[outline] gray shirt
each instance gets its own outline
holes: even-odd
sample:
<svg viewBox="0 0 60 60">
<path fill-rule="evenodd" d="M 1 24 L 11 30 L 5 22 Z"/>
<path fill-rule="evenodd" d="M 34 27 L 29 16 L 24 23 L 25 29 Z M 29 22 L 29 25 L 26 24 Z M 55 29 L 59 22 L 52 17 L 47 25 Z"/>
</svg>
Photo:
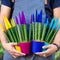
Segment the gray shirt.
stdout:
<svg viewBox="0 0 60 60">
<path fill-rule="evenodd" d="M 14 9 L 13 16 L 12 16 L 15 20 L 15 16 L 18 16 L 18 13 L 24 11 L 26 17 L 27 23 L 29 22 L 31 14 L 35 14 L 37 9 L 39 13 L 42 8 L 43 12 L 43 19 L 44 21 L 45 14 L 44 1 L 45 0 L 15 0 Z"/>
</svg>

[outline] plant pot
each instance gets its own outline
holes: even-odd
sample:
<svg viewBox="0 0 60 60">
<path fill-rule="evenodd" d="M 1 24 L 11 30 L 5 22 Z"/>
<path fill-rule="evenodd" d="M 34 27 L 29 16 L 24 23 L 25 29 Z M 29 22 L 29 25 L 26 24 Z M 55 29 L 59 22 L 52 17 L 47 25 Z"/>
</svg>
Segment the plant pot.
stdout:
<svg viewBox="0 0 60 60">
<path fill-rule="evenodd" d="M 21 47 L 18 45 L 16 45 L 15 48 L 17 51 L 21 52 Z"/>
<path fill-rule="evenodd" d="M 20 46 L 21 50 L 22 53 L 29 54 L 31 53 L 31 42 L 21 42 L 17 44 Z"/>
<path fill-rule="evenodd" d="M 44 42 L 44 46 L 48 46 L 49 44 L 50 43 Z M 46 51 L 48 49 L 44 49 L 41 51 Z"/>
<path fill-rule="evenodd" d="M 43 51 L 42 46 L 44 46 L 44 42 L 33 40 L 32 43 L 32 53 L 41 52 Z"/>
</svg>

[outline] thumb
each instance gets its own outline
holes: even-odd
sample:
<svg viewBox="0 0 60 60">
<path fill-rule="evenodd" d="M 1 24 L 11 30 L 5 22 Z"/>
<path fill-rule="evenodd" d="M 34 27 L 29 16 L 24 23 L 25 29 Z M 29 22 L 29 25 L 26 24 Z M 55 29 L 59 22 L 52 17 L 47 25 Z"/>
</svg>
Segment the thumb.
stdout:
<svg viewBox="0 0 60 60">
<path fill-rule="evenodd" d="M 42 48 L 44 49 L 48 49 L 50 47 L 48 46 L 43 46 Z"/>
<path fill-rule="evenodd" d="M 14 46 L 18 44 L 16 43 L 10 43 Z"/>
</svg>

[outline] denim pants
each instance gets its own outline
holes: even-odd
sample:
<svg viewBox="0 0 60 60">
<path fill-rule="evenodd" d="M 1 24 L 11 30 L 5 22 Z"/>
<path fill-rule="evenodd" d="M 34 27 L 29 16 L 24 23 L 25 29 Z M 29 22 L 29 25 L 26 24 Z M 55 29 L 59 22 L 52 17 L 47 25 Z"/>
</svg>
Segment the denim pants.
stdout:
<svg viewBox="0 0 60 60">
<path fill-rule="evenodd" d="M 54 54 L 51 55 L 45 58 L 40 56 L 38 56 L 34 54 L 26 55 L 27 56 L 22 56 L 15 58 L 14 58 L 6 51 L 5 50 L 3 60 L 55 60 L 54 55 Z"/>
</svg>

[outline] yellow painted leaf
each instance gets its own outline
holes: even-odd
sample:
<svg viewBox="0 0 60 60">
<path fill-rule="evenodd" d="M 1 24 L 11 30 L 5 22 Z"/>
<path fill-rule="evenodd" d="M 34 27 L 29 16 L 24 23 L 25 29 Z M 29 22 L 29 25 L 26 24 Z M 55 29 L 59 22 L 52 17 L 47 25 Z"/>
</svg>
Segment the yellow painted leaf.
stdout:
<svg viewBox="0 0 60 60">
<path fill-rule="evenodd" d="M 21 50 L 20 46 L 15 46 L 15 49 L 20 52 L 21 52 Z"/>
<path fill-rule="evenodd" d="M 11 20 L 11 25 L 14 27 L 16 25 L 13 18 Z"/>
<path fill-rule="evenodd" d="M 11 26 L 11 25 L 7 17 L 5 15 L 3 18 L 5 25 L 5 26 L 7 30 L 12 27 Z"/>
<path fill-rule="evenodd" d="M 4 29 L 2 25 L 0 23 L 0 28 L 3 32 L 4 30 Z"/>
</svg>

